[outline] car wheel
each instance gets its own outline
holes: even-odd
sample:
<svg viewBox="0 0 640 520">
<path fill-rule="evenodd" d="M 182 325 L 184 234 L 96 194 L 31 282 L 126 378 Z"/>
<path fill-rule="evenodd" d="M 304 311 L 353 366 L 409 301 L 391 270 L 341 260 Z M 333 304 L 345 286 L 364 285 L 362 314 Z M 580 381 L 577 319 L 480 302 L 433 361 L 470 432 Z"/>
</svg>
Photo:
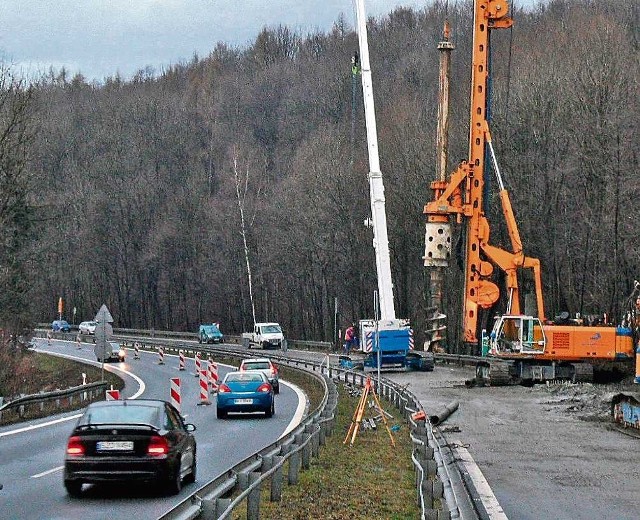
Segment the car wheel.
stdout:
<svg viewBox="0 0 640 520">
<path fill-rule="evenodd" d="M 180 473 L 180 461 L 178 461 L 176 465 L 177 466 L 175 472 L 171 475 L 166 487 L 167 489 L 167 493 L 171 495 L 177 495 L 181 491 L 182 487 L 182 481 Z"/>
<path fill-rule="evenodd" d="M 192 483 L 196 481 L 196 475 L 197 465 L 195 457 L 195 452 L 194 454 L 194 458 L 190 473 L 186 476 L 185 475 L 184 482 L 187 483 Z"/>
<path fill-rule="evenodd" d="M 271 418 L 274 415 L 275 411 L 275 406 L 273 400 L 270 408 L 265 411 L 265 415 L 267 418 Z"/>
<path fill-rule="evenodd" d="M 227 417 L 227 412 L 223 410 L 217 408 L 216 413 L 218 419 L 223 419 Z"/>
<path fill-rule="evenodd" d="M 64 480 L 64 486 L 69 496 L 76 498 L 81 496 L 82 486 L 82 482 L 75 480 Z"/>
</svg>

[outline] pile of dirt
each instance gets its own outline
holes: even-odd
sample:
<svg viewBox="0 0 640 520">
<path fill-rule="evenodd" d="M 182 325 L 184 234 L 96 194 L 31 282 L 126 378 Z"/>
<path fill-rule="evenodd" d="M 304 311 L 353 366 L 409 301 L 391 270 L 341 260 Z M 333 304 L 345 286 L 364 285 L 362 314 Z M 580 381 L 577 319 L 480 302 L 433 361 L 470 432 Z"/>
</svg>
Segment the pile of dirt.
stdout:
<svg viewBox="0 0 640 520">
<path fill-rule="evenodd" d="M 580 383 L 576 384 L 568 383 L 553 385 L 538 385 L 538 389 L 544 395 L 539 401 L 547 411 L 565 414 L 573 414 L 583 421 L 611 421 L 611 402 L 614 395 L 621 392 L 631 392 L 639 390 L 630 382 L 625 381 L 621 383 L 609 384 L 600 384 Z"/>
</svg>

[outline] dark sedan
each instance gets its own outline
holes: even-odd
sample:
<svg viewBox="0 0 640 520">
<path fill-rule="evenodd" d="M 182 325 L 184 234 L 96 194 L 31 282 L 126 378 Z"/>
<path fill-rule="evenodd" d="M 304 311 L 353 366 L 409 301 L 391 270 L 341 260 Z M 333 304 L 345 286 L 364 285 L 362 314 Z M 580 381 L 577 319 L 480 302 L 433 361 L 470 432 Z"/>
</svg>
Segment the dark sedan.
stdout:
<svg viewBox="0 0 640 520">
<path fill-rule="evenodd" d="M 263 411 L 267 417 L 271 417 L 275 412 L 274 391 L 266 375 L 260 371 L 228 372 L 219 388 L 217 395 L 217 418 L 225 418 L 229 412 L 248 412 Z"/>
<path fill-rule="evenodd" d="M 170 495 L 179 493 L 183 482 L 194 482 L 196 477 L 196 442 L 192 432 L 196 429 L 193 424 L 185 423 L 177 409 L 167 402 L 160 400 L 124 400 L 98 402 L 90 404 L 78 421 L 68 440 L 64 468 L 64 485 L 69 495 L 75 497 L 81 494 L 83 484 L 122 481 L 158 481 Z"/>
</svg>

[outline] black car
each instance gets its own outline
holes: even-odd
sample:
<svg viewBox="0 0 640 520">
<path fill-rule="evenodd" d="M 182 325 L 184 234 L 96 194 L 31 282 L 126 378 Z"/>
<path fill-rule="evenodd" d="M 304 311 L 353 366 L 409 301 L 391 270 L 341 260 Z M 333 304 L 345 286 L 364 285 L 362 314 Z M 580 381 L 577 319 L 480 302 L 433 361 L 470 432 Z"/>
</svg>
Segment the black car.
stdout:
<svg viewBox="0 0 640 520">
<path fill-rule="evenodd" d="M 64 485 L 69 495 L 75 498 L 81 494 L 83 484 L 122 481 L 155 481 L 160 483 L 169 494 L 177 494 L 181 489 L 183 482 L 194 482 L 196 477 L 196 442 L 192 432 L 196 429 L 193 424 L 185 423 L 177 409 L 169 403 L 161 400 L 120 400 L 91 403 L 79 419 L 68 440 L 64 468 Z"/>
</svg>

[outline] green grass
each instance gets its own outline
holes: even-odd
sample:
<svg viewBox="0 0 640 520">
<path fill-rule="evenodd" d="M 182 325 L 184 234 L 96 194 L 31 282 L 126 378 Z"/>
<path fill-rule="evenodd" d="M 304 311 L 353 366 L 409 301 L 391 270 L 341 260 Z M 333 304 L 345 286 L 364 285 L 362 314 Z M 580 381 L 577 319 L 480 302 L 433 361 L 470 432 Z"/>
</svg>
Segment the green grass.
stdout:
<svg viewBox="0 0 640 520">
<path fill-rule="evenodd" d="M 311 457 L 310 468 L 305 471 L 301 470 L 299 484 L 294 486 L 287 486 L 286 463 L 282 501 L 278 503 L 270 503 L 270 481 L 264 483 L 260 508 L 261 518 L 269 519 L 296 520 L 319 518 L 325 520 L 364 519 L 406 520 L 418 518 L 420 512 L 416 502 L 415 475 L 411 460 L 412 446 L 408 426 L 393 407 L 384 400 L 380 401 L 383 408 L 394 415 L 394 419 L 388 419 L 388 426 L 400 425 L 400 430 L 392 433 L 396 443 L 394 448 L 383 423 L 379 422 L 376 430 L 359 430 L 353 445 L 344 442 L 360 398 L 349 395 L 344 385 L 340 385 L 336 424 L 332 435 L 326 438 L 326 445 L 320 447 L 319 457 Z M 247 517 L 239 510 L 233 517 L 238 520 Z M 370 417 L 377 414 L 367 407 L 364 417 Z"/>
</svg>

